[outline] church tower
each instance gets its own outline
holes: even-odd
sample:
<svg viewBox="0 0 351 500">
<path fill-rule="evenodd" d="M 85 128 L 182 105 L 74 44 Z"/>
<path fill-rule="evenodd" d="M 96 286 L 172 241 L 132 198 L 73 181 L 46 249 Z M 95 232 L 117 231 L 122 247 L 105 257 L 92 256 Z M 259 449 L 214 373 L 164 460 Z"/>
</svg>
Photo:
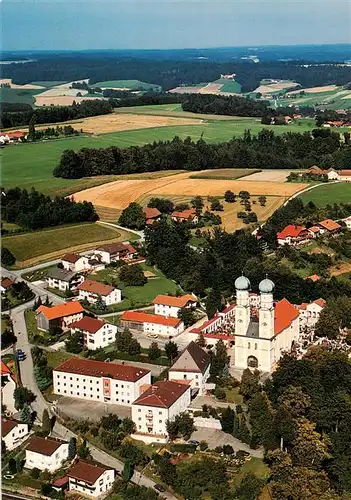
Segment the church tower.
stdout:
<svg viewBox="0 0 351 500">
<path fill-rule="evenodd" d="M 235 333 L 238 335 L 245 335 L 250 322 L 250 310 L 249 297 L 250 281 L 246 277 L 242 275 L 236 279 L 235 283 L 236 293 L 235 322 Z"/>
<path fill-rule="evenodd" d="M 268 339 L 274 337 L 274 312 L 273 291 L 275 286 L 273 282 L 267 278 L 260 282 L 259 286 L 259 290 L 261 295 L 261 300 L 259 310 L 259 337 Z"/>
</svg>

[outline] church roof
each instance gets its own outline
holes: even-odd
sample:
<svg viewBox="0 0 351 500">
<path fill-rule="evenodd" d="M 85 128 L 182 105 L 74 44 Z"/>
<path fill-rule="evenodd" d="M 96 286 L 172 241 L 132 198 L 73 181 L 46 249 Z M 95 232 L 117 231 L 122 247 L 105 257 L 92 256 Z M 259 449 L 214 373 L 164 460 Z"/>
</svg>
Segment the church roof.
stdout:
<svg viewBox="0 0 351 500">
<path fill-rule="evenodd" d="M 299 317 L 299 310 L 285 298 L 284 298 L 275 304 L 274 323 L 274 334 L 277 335 L 284 331 L 285 329 L 289 327 L 294 320 Z"/>
</svg>

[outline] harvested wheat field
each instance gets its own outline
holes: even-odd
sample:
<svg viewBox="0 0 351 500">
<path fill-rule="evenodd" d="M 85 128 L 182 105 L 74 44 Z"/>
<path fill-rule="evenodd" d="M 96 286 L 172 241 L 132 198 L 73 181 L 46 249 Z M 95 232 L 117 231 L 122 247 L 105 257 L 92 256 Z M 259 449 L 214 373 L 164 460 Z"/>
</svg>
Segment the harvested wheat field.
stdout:
<svg viewBox="0 0 351 500">
<path fill-rule="evenodd" d="M 192 173 L 188 172 L 174 175 L 167 178 L 161 178 L 150 180 L 125 180 L 117 181 L 87 189 L 74 194 L 75 201 L 80 201 L 87 200 L 101 207 L 106 207 L 120 209 L 125 208 L 130 202 L 135 201 L 145 195 L 160 196 L 166 196 L 179 195 L 187 197 L 192 197 L 196 195 L 209 196 L 223 196 L 226 190 L 231 190 L 237 194 L 242 190 L 248 190 L 251 195 L 259 195 L 278 196 L 286 198 L 303 189 L 307 185 L 298 183 L 290 184 L 282 182 L 256 182 L 241 180 L 228 180 L 194 179 L 189 178 Z"/>
<path fill-rule="evenodd" d="M 26 84 L 20 85 L 12 83 L 12 79 L 0 79 L 0 85 L 8 85 L 13 89 L 24 89 L 33 90 L 40 89 L 44 89 L 44 87 L 42 86 L 31 84 Z"/>
<path fill-rule="evenodd" d="M 249 174 L 242 178 L 242 180 L 249 181 L 257 181 L 262 182 L 260 181 L 281 182 L 286 182 L 286 177 L 290 174 L 291 170 L 262 170 L 262 171 L 254 173 Z M 297 170 L 293 170 L 293 172 L 302 172 Z"/>
<path fill-rule="evenodd" d="M 80 97 L 65 95 L 67 96 L 45 96 L 35 95 L 35 105 L 38 106 L 72 106 L 73 102 L 80 103 L 87 100 L 91 100 L 102 99 L 101 97 Z"/>
<path fill-rule="evenodd" d="M 298 94 L 302 91 L 306 93 L 319 93 L 333 91 L 338 89 L 339 87 L 335 85 L 329 85 L 327 86 L 323 86 L 308 88 L 301 88 L 297 90 L 291 91 L 288 92 L 287 95 L 291 95 Z"/>
<path fill-rule="evenodd" d="M 298 85 L 297 83 L 291 81 L 289 82 L 283 82 L 267 84 L 263 84 L 258 87 L 253 91 L 255 92 L 259 92 L 263 94 L 273 92 L 279 91 Z"/>
</svg>

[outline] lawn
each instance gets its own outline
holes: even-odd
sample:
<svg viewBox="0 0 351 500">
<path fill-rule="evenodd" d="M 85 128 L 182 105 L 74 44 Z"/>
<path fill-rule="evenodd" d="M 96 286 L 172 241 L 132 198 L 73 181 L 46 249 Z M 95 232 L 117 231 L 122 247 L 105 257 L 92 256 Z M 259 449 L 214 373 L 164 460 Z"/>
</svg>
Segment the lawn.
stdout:
<svg viewBox="0 0 351 500">
<path fill-rule="evenodd" d="M 267 477 L 269 474 L 269 469 L 264 463 L 262 459 L 253 457 L 252 456 L 250 461 L 246 461 L 240 469 L 236 474 L 232 475 L 231 481 L 232 485 L 238 487 L 240 484 L 244 476 L 249 473 L 255 474 L 257 476 L 263 478 Z"/>
<path fill-rule="evenodd" d="M 320 207 L 324 207 L 328 204 L 341 203 L 351 203 L 351 183 L 343 182 L 337 183 L 330 183 L 322 185 L 302 194 L 300 197 L 305 204 L 311 201 L 316 205 Z"/>
<path fill-rule="evenodd" d="M 184 140 L 189 136 L 196 140 L 202 136 L 206 142 L 221 142 L 230 140 L 234 136 L 242 136 L 245 130 L 250 129 L 252 134 L 256 134 L 263 128 L 274 129 L 275 133 L 280 134 L 290 131 L 301 132 L 314 128 L 310 120 L 300 120 L 298 123 L 279 127 L 261 125 L 260 121 L 254 118 L 241 118 L 225 117 L 227 120 L 217 120 L 206 120 L 203 124 L 167 126 L 124 131 L 100 135 L 92 137 L 82 136 L 35 143 L 7 146 L 3 151 L 3 177 L 2 182 L 5 188 L 18 186 L 29 189 L 33 186 L 42 192 L 53 195 L 67 195 L 91 187 L 115 180 L 117 176 L 102 176 L 94 178 L 80 179 L 72 179 L 54 178 L 52 174 L 53 170 L 58 163 L 62 152 L 67 149 L 79 150 L 84 147 L 104 148 L 112 145 L 123 147 L 146 144 L 161 140 L 171 140 L 177 135 Z"/>
<path fill-rule="evenodd" d="M 224 388 L 226 395 L 226 401 L 229 403 L 233 403 L 241 405 L 243 404 L 243 396 L 239 394 L 239 387 L 235 387 L 237 388 Z"/>
<path fill-rule="evenodd" d="M 122 241 L 135 239 L 136 235 L 125 231 L 95 223 L 82 224 L 59 227 L 34 232 L 2 237 L 2 245 L 10 250 L 16 258 L 16 263 L 17 267 L 28 267 L 41 261 L 52 260 L 61 256 L 64 251 L 82 251 L 94 247 L 94 244 L 110 241 Z"/>
<path fill-rule="evenodd" d="M 90 275 L 89 278 L 104 282 L 109 283 L 111 279 L 117 280 L 118 286 L 122 290 L 122 294 L 124 298 L 122 302 L 109 308 L 114 311 L 119 311 L 141 307 L 150 305 L 157 294 L 166 294 L 168 293 L 175 294 L 178 289 L 177 285 L 171 280 L 167 279 L 161 271 L 145 264 L 141 264 L 144 271 L 149 271 L 155 274 L 157 277 L 149 279 L 145 285 L 141 286 L 125 286 L 118 278 L 118 270 L 111 268 L 106 269 L 99 272 L 94 275 Z"/>
<path fill-rule="evenodd" d="M 238 93 L 239 95 L 241 92 L 241 84 L 234 80 L 230 80 L 222 78 L 215 81 L 212 83 L 222 83 L 223 85 L 220 90 L 222 92 Z"/>
<path fill-rule="evenodd" d="M 69 359 L 76 355 L 63 351 L 45 351 L 45 356 L 48 362 L 48 366 L 54 368 L 55 368 L 60 364 L 68 359 Z"/>
</svg>

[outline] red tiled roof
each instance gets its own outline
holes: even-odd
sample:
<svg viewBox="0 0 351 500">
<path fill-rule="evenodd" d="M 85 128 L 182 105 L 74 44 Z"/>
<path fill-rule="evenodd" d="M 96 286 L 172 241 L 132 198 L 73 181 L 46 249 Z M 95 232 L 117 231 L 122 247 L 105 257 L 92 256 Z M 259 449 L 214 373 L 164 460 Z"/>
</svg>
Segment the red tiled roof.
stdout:
<svg viewBox="0 0 351 500">
<path fill-rule="evenodd" d="M 86 280 L 80 284 L 77 288 L 77 290 L 80 290 L 85 291 L 104 296 L 108 295 L 114 291 L 114 287 L 99 282 L 94 280 Z"/>
<path fill-rule="evenodd" d="M 10 138 L 19 138 L 24 136 L 25 134 L 24 132 L 20 131 L 14 131 L 12 132 L 8 132 L 9 139 Z"/>
<path fill-rule="evenodd" d="M 299 316 L 299 312 L 297 308 L 286 299 L 284 298 L 275 304 L 274 325 L 274 332 L 276 336 L 290 326 L 293 321 Z"/>
<path fill-rule="evenodd" d="M 73 264 L 78 261 L 81 257 L 80 255 L 72 253 L 68 253 L 64 255 L 61 260 L 64 261 L 68 262 Z"/>
<path fill-rule="evenodd" d="M 1 280 L 1 286 L 5 289 L 9 288 L 14 282 L 8 278 L 5 278 Z"/>
<path fill-rule="evenodd" d="M 135 382 L 150 372 L 149 370 L 133 366 L 118 363 L 98 361 L 74 357 L 72 357 L 62 363 L 53 370 L 55 371 L 98 377 L 109 377 L 116 380 L 121 380 Z"/>
<path fill-rule="evenodd" d="M 67 476 L 65 476 L 63 477 L 58 479 L 51 483 L 53 487 L 59 487 L 63 486 L 68 483 L 69 480 Z"/>
<path fill-rule="evenodd" d="M 127 321 L 141 323 L 146 323 L 144 322 L 159 324 L 166 326 L 176 327 L 180 324 L 181 320 L 178 318 L 166 317 L 159 315 L 145 313 L 141 311 L 124 311 L 120 318 L 121 321 Z"/>
<path fill-rule="evenodd" d="M 333 231 L 341 228 L 341 226 L 336 222 L 331 219 L 326 219 L 318 223 L 321 226 L 329 231 Z"/>
<path fill-rule="evenodd" d="M 323 298 L 319 298 L 314 301 L 313 302 L 318 305 L 322 308 L 324 308 L 325 307 L 327 303 Z"/>
<path fill-rule="evenodd" d="M 161 212 L 156 208 L 145 207 L 144 206 L 143 211 L 146 217 L 146 219 L 154 219 L 159 217 L 160 215 L 161 217 Z"/>
<path fill-rule="evenodd" d="M 221 310 L 221 314 L 226 314 L 232 310 L 236 307 L 236 304 L 231 304 L 222 311 Z M 251 295 L 253 294 L 248 294 Z"/>
<path fill-rule="evenodd" d="M 182 218 L 187 219 L 195 217 L 196 213 L 196 210 L 194 209 L 186 209 L 188 210 L 180 211 L 174 211 L 171 215 L 173 216 L 171 217 Z"/>
<path fill-rule="evenodd" d="M 193 302 L 197 302 L 197 298 L 191 295 L 188 295 L 177 297 L 166 295 L 165 295 L 159 294 L 161 295 L 157 295 L 153 301 L 153 304 L 158 304 L 170 306 L 179 307 L 181 308 L 186 306 L 189 301 Z"/>
<path fill-rule="evenodd" d="M 320 230 L 320 228 L 314 225 L 315 226 L 310 227 L 308 230 L 314 233 L 318 233 Z"/>
<path fill-rule="evenodd" d="M 5 436 L 14 429 L 14 428 L 20 423 L 14 420 L 8 419 L 2 417 L 1 422 L 1 433 L 3 438 Z"/>
<path fill-rule="evenodd" d="M 288 237 L 298 237 L 302 231 L 304 231 L 307 229 L 303 226 L 300 226 L 291 224 L 287 226 L 282 230 L 282 231 L 277 234 L 277 238 L 280 239 L 284 239 Z"/>
<path fill-rule="evenodd" d="M 52 437 L 48 437 L 32 436 L 29 441 L 26 447 L 26 450 L 48 456 L 51 456 L 61 445 L 66 444 L 66 442 Z"/>
<path fill-rule="evenodd" d="M 81 304 L 77 301 L 70 301 L 72 302 L 67 302 L 60 304 L 56 306 L 49 307 L 42 305 L 36 310 L 36 314 L 41 313 L 49 320 L 57 319 L 76 314 L 83 312 L 85 311 Z"/>
<path fill-rule="evenodd" d="M 7 374 L 11 375 L 12 373 L 8 366 L 7 366 L 3 360 L 1 360 L 1 375 L 7 375 Z"/>
<path fill-rule="evenodd" d="M 136 399 L 133 404 L 134 405 L 152 406 L 156 407 L 169 408 L 189 389 L 188 385 L 181 384 L 173 381 L 168 380 L 166 381 L 160 381 L 156 382 Z"/>
<path fill-rule="evenodd" d="M 106 324 L 104 321 L 97 318 L 93 318 L 88 316 L 84 316 L 82 319 L 71 324 L 70 327 L 71 329 L 76 328 L 83 331 L 86 331 L 90 333 L 95 333 L 99 330 Z"/>
<path fill-rule="evenodd" d="M 338 170 L 338 174 L 341 176 L 344 176 L 351 177 L 351 170 L 341 170 L 339 172 Z"/>
<path fill-rule="evenodd" d="M 312 274 L 314 275 L 309 276 L 303 279 L 309 279 L 314 282 L 318 281 L 319 279 L 320 281 L 320 276 L 316 274 Z"/>
<path fill-rule="evenodd" d="M 126 245 L 126 244 L 119 242 L 115 242 L 117 243 L 112 243 L 103 245 L 97 248 L 98 251 L 103 251 L 107 252 L 111 254 L 116 254 L 122 252 L 127 252 L 130 245 Z"/>
<path fill-rule="evenodd" d="M 77 461 L 68 472 L 67 475 L 70 478 L 82 481 L 92 486 L 101 476 L 104 472 L 110 470 L 115 470 L 111 467 L 106 467 L 106 466 L 94 461 L 77 460 Z"/>
</svg>

